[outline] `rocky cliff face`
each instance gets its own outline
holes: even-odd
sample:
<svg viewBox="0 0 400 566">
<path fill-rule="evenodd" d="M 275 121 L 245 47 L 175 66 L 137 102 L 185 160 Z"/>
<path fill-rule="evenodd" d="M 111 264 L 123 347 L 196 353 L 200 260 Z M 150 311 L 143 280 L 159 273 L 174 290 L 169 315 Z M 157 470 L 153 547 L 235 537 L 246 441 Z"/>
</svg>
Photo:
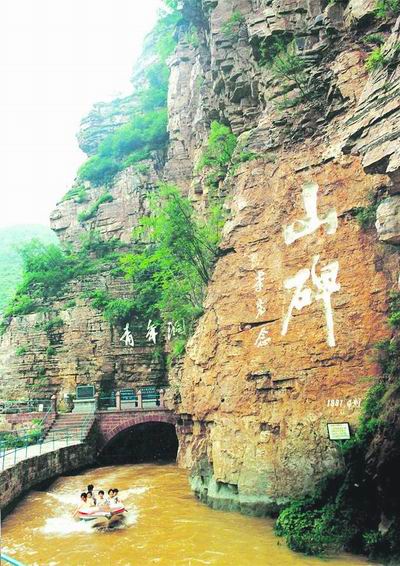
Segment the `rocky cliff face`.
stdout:
<svg viewBox="0 0 400 566">
<path fill-rule="evenodd" d="M 273 510 L 278 502 L 307 491 L 319 477 L 341 465 L 336 447 L 327 437 L 327 423 L 348 422 L 355 427 L 364 395 L 371 383 L 365 378 L 379 374 L 372 345 L 391 334 L 386 322 L 388 291 L 398 289 L 399 259 L 396 244 L 400 241 L 399 222 L 400 113 L 399 26 L 392 17 L 379 22 L 373 19 L 374 5 L 368 0 L 342 3 L 241 0 L 186 1 L 183 8 L 193 27 L 178 32 L 178 46 L 169 61 L 171 71 L 169 89 L 169 145 L 166 163 L 149 160 L 147 173 L 138 174 L 134 167 L 122 171 L 107 190 L 113 199 L 101 204 L 89 220 L 78 220 L 78 215 L 99 199 L 105 188 L 86 187 L 85 203 L 70 199 L 59 204 L 52 216 L 52 226 L 62 241 L 77 246 L 85 232 L 96 229 L 106 241 L 114 237 L 128 246 L 132 229 L 146 209 L 146 196 L 160 178 L 176 184 L 202 208 L 207 206 L 211 191 L 202 175 L 193 171 L 213 119 L 229 125 L 239 138 L 235 167 L 218 188 L 229 213 L 220 252 L 206 300 L 205 309 L 181 363 L 170 370 L 170 405 L 180 414 L 179 439 L 179 464 L 192 470 L 193 489 L 208 503 L 261 514 Z M 138 329 L 139 340 L 133 353 L 122 346 L 118 336 L 82 295 L 82 288 L 105 288 L 115 297 L 130 297 L 128 283 L 106 271 L 96 279 L 74 281 L 63 298 L 52 306 L 63 320 L 56 338 L 39 329 L 44 313 L 14 318 L 1 343 L 2 391 L 10 394 L 27 386 L 33 372 L 44 366 L 50 391 L 70 392 L 77 383 L 106 383 L 117 386 L 161 380 L 163 367 L 151 357 L 154 352 L 143 340 L 145 329 Z M 108 108 L 98 107 L 85 121 L 80 138 L 88 154 L 93 152 L 107 129 L 115 125 Z M 288 77 L 273 71 L 273 60 L 293 39 L 299 72 Z M 364 62 L 371 50 L 364 41 L 367 33 L 381 33 L 380 63 L 368 74 Z M 377 227 L 362 228 L 357 217 L 377 208 Z M 50 360 L 44 359 L 47 346 L 54 344 L 60 355 Z M 26 344 L 26 357 L 16 357 L 15 348 Z M 115 119 L 124 122 L 124 112 Z M 76 306 L 65 307 L 74 298 Z"/>
<path fill-rule="evenodd" d="M 77 138 L 80 148 L 89 156 L 95 154 L 101 141 L 109 134 L 113 132 L 120 126 L 128 122 L 130 114 L 135 105 L 135 100 L 134 95 L 105 102 L 95 104 L 89 114 L 82 120 L 80 129 Z"/>
<path fill-rule="evenodd" d="M 98 390 L 108 391 L 116 388 L 135 387 L 154 384 L 159 385 L 165 383 L 165 368 L 154 347 L 146 341 L 146 328 L 142 321 L 137 321 L 129 326 L 134 340 L 133 346 L 122 340 L 124 329 L 121 325 L 110 325 L 99 310 L 93 307 L 90 295 L 94 292 L 105 292 L 113 299 L 129 299 L 132 295 L 131 285 L 118 273 L 112 273 L 118 266 L 118 260 L 101 266 L 97 274 L 74 279 L 57 299 L 44 301 L 40 312 L 20 317 L 14 317 L 1 341 L 0 356 L 1 378 L 1 393 L 5 398 L 12 399 L 29 396 L 44 398 L 56 393 L 60 399 L 66 394 L 72 394 L 78 384 L 95 384 Z M 147 196 L 154 188 L 157 179 L 152 162 L 148 162 L 145 176 L 130 167 L 119 174 L 107 189 L 111 201 L 102 203 L 91 218 L 79 220 L 79 213 L 85 213 L 104 193 L 104 187 L 95 188 L 88 186 L 82 203 L 72 198 L 61 202 L 51 216 L 51 226 L 62 242 L 80 249 L 84 237 L 93 232 L 103 241 L 117 240 L 123 251 L 129 251 L 132 231 L 147 208 Z"/>
<path fill-rule="evenodd" d="M 336 446 L 328 439 L 327 423 L 346 422 L 355 427 L 364 395 L 371 383 L 365 377 L 379 374 L 372 346 L 390 333 L 385 322 L 388 292 L 397 289 L 399 265 L 397 248 L 384 244 L 398 242 L 397 192 L 400 143 L 399 69 L 395 53 L 399 39 L 399 22 L 380 24 L 386 39 L 383 49 L 388 64 L 369 74 L 365 70 L 366 49 L 362 39 L 367 30 L 375 31 L 370 3 L 339 4 L 301 3 L 220 2 L 209 6 L 204 42 L 192 56 L 185 42 L 178 47 L 172 70 L 172 86 L 182 94 L 170 112 L 172 118 L 171 163 L 187 164 L 178 171 L 185 181 L 190 178 L 190 166 L 196 159 L 196 140 L 201 138 L 203 120 L 225 119 L 241 137 L 243 148 L 257 153 L 260 158 L 242 165 L 234 177 L 224 182 L 231 218 L 226 224 L 221 252 L 208 293 L 206 311 L 188 348 L 184 363 L 173 379 L 182 399 L 177 409 L 182 415 L 179 462 L 192 470 L 192 485 L 200 497 L 212 505 L 260 513 L 274 509 L 276 503 L 309 490 L 315 480 L 341 465 Z M 276 108 L 285 90 L 267 68 L 258 66 L 262 46 L 267 49 L 278 35 L 295 37 L 301 55 L 309 64 L 309 81 L 317 95 L 314 101 L 283 111 Z M 363 229 L 355 216 L 372 205 L 371 200 L 379 203 L 377 228 Z M 194 197 L 202 199 L 207 190 L 197 178 L 191 184 Z M 237 10 L 242 15 L 232 34 L 226 34 L 226 24 Z M 189 114 L 174 110 L 187 106 Z"/>
</svg>

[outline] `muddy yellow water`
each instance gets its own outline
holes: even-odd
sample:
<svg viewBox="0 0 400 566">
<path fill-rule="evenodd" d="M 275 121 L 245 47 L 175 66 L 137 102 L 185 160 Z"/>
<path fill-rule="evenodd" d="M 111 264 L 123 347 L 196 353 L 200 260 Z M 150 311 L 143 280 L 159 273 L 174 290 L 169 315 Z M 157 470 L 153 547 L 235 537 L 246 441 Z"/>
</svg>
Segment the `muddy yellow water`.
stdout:
<svg viewBox="0 0 400 566">
<path fill-rule="evenodd" d="M 335 566 L 366 565 L 365 560 L 350 556 L 337 557 L 327 560 L 306 557 L 289 551 L 281 540 L 274 535 L 272 521 L 212 510 L 197 501 L 189 491 L 186 473 L 173 465 L 127 465 L 99 468 L 70 477 L 60 477 L 45 492 L 31 491 L 5 519 L 2 526 L 2 550 L 29 566 L 109 566 L 145 566 L 150 565 L 173 566 L 177 565 L 193 566 L 202 565 L 225 566 Z M 81 490 L 89 483 L 94 483 L 95 490 L 119 487 L 128 511 L 127 524 L 112 531 L 98 532 L 87 523 L 71 519 Z"/>
</svg>

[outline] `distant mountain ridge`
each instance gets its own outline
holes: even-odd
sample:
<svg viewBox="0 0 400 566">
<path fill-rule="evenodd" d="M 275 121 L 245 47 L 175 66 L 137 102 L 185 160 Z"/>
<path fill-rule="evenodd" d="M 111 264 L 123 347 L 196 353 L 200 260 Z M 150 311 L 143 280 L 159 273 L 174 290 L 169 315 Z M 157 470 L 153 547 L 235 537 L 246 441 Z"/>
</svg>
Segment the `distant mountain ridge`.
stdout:
<svg viewBox="0 0 400 566">
<path fill-rule="evenodd" d="M 22 273 L 22 263 L 18 251 L 19 247 L 34 238 L 37 238 L 45 242 L 58 241 L 53 231 L 47 226 L 32 224 L 26 225 L 17 225 L 4 228 L 0 228 L 0 313 L 1 313 L 13 295 L 21 279 Z"/>
</svg>

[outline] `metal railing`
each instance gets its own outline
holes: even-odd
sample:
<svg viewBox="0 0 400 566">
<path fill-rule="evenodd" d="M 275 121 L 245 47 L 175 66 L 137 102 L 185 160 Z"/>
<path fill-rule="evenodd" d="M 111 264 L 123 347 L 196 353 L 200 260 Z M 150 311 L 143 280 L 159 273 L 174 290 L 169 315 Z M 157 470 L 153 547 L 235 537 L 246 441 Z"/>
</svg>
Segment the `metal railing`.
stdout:
<svg viewBox="0 0 400 566">
<path fill-rule="evenodd" d="M 1 553 L 0 556 L 0 560 L 1 562 L 4 561 L 12 565 L 17 566 L 24 566 L 22 563 L 15 559 L 3 553 Z"/>
<path fill-rule="evenodd" d="M 20 438 L 24 438 L 31 439 L 31 443 L 30 441 L 29 444 L 34 444 L 33 440 L 44 437 L 47 432 L 46 428 L 47 428 L 49 423 L 47 421 L 49 417 L 52 413 L 52 407 L 50 406 L 43 415 L 42 419 L 33 419 L 39 422 L 28 421 L 24 424 L 33 426 L 31 431 L 27 432 L 21 437 L 21 435 L 12 431 L 4 431 L 5 435 L 12 438 L 14 442 L 18 442 Z M 7 445 L 7 441 L 4 441 L 4 434 L 2 439 L 0 435 L 0 449 L 5 445 Z M 8 439 L 8 444 L 10 441 Z"/>
<path fill-rule="evenodd" d="M 126 409 L 133 410 L 138 409 L 163 408 L 164 404 L 164 389 L 157 389 L 152 386 L 145 386 L 135 390 L 133 389 L 128 389 L 105 391 L 95 394 L 96 404 L 97 410 L 114 410 L 118 411 Z"/>
<path fill-rule="evenodd" d="M 0 441 L 0 469 L 1 471 L 16 464 L 17 462 L 28 458 L 29 451 L 36 446 L 36 451 L 32 456 L 44 454 L 43 446 L 52 444 L 52 449 L 56 450 L 56 443 L 62 442 L 64 446 L 57 446 L 60 447 L 69 446 L 71 443 L 82 442 L 86 437 L 90 429 L 90 425 L 91 415 L 88 415 L 76 430 L 71 430 L 72 427 L 68 428 L 58 429 L 54 431 L 50 431 L 43 437 L 39 439 L 37 443 L 32 443 L 32 435 L 24 435 L 17 438 L 21 442 L 21 446 L 7 447 L 6 442 Z"/>
<path fill-rule="evenodd" d="M 19 413 L 42 412 L 48 411 L 49 409 L 51 410 L 51 399 L 23 399 L 21 400 L 0 400 L 0 413 L 5 414 Z"/>
<path fill-rule="evenodd" d="M 104 410 L 116 408 L 116 395 L 114 391 L 110 393 L 100 393 L 98 399 L 98 409 L 100 410 Z"/>
</svg>

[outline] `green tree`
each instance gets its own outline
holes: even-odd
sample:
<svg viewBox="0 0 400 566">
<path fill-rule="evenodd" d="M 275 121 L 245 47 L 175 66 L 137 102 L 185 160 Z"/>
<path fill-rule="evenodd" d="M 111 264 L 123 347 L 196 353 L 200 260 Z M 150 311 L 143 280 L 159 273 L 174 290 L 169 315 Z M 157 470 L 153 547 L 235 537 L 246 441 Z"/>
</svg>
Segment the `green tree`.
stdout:
<svg viewBox="0 0 400 566">
<path fill-rule="evenodd" d="M 211 124 L 210 132 L 207 143 L 199 160 L 195 168 L 196 172 L 207 170 L 206 181 L 207 185 L 212 188 L 217 187 L 220 180 L 224 179 L 228 171 L 237 142 L 237 138 L 232 132 L 229 127 L 214 120 Z"/>
<path fill-rule="evenodd" d="M 151 318 L 153 321 L 183 323 L 185 337 L 189 336 L 193 329 L 195 321 L 201 313 L 206 286 L 210 278 L 215 260 L 223 221 L 223 214 L 220 206 L 213 207 L 205 219 L 198 216 L 190 201 L 181 195 L 175 187 L 164 185 L 150 199 L 150 216 L 142 219 L 139 227 L 134 234 L 137 240 L 147 243 L 136 244 L 137 251 L 121 258 L 122 267 L 128 278 L 133 281 L 135 308 L 144 318 Z"/>
</svg>

